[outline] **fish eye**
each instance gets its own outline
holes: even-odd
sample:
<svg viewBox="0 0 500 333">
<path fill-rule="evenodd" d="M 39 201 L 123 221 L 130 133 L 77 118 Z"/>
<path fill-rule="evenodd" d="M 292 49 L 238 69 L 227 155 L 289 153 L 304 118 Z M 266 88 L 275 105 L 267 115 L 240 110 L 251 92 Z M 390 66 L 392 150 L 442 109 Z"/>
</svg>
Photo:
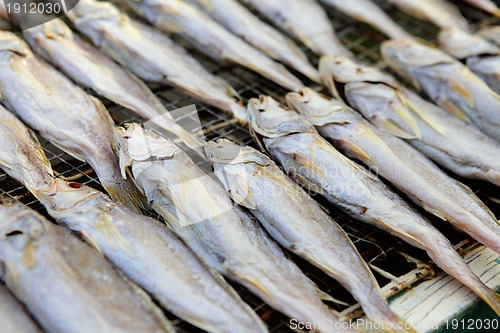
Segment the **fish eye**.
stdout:
<svg viewBox="0 0 500 333">
<path fill-rule="evenodd" d="M 0 197 L 0 205 L 7 206 L 11 206 L 14 202 L 11 198 L 5 197 Z"/>
<path fill-rule="evenodd" d="M 6 237 L 10 237 L 18 235 L 22 235 L 23 233 L 22 231 L 18 230 L 13 230 L 6 234 Z"/>
<path fill-rule="evenodd" d="M 71 182 L 67 184 L 69 185 L 68 186 L 71 188 L 78 189 L 82 188 L 82 185 L 78 183 Z"/>
</svg>

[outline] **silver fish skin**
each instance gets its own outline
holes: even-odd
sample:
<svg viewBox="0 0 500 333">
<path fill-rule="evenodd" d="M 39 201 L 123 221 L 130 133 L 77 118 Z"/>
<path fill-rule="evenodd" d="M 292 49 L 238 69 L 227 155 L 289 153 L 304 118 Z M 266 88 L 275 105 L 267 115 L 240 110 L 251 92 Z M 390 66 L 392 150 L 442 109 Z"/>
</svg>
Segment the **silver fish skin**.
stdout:
<svg viewBox="0 0 500 333">
<path fill-rule="evenodd" d="M 253 311 L 222 278 L 219 274 L 208 269 L 174 234 L 168 227 L 148 217 L 134 212 L 119 204 L 115 203 L 102 193 L 87 186 L 75 183 L 69 183 L 61 179 L 52 179 L 52 170 L 39 144 L 31 138 L 29 133 L 22 123 L 7 112 L 0 109 L 0 139 L 4 142 L 0 148 L 0 166 L 14 178 L 24 184 L 44 184 L 37 186 L 28 186 L 32 192 L 46 208 L 48 213 L 61 224 L 80 234 L 118 268 L 155 298 L 162 306 L 181 318 L 209 332 L 265 332 L 265 326 Z"/>
<path fill-rule="evenodd" d="M 95 171 L 104 187 L 114 199 L 134 209 L 144 205 L 141 194 L 132 182 L 124 180 L 121 176 L 118 159 L 114 151 L 114 144 L 113 132 L 114 124 L 107 110 L 100 101 L 84 92 L 51 66 L 35 57 L 25 42 L 11 32 L 0 31 L 0 99 L 4 105 L 45 138 L 80 160 L 88 162 Z"/>
<path fill-rule="evenodd" d="M 490 0 L 464 0 L 467 2 L 472 5 L 493 15 L 500 18 L 500 10 L 494 2 Z"/>
<path fill-rule="evenodd" d="M 333 7 L 340 12 L 357 20 L 367 23 L 391 38 L 398 39 L 414 39 L 414 36 L 409 33 L 396 23 L 383 11 L 374 3 L 370 0 L 351 0 L 347 1 L 339 0 L 319 0 L 324 4 Z"/>
<path fill-rule="evenodd" d="M 465 121 L 474 124 L 487 135 L 500 142 L 500 96 L 488 87 L 487 84 L 461 63 L 437 49 L 418 43 L 405 40 L 391 40 L 383 43 L 381 47 L 383 56 L 390 66 L 394 70 L 427 95 L 435 102 L 450 112 Z"/>
<path fill-rule="evenodd" d="M 17 333 L 21 332 L 26 333 L 40 333 L 41 331 L 25 308 L 3 285 L 0 285 L 0 325 L 3 333 Z"/>
<path fill-rule="evenodd" d="M 261 100 L 253 99 L 249 101 L 249 114 L 252 128 L 264 137 L 263 142 L 274 159 L 278 161 L 292 178 L 311 190 L 321 193 L 331 202 L 362 222 L 371 224 L 400 238 L 413 245 L 426 251 L 432 260 L 442 267 L 451 272 L 462 282 L 478 293 L 496 312 L 500 314 L 500 297 L 477 278 L 457 254 L 450 242 L 422 216 L 375 176 L 341 154 L 324 139 L 315 132 L 312 124 L 296 113 L 281 108 L 277 102 L 268 97 L 262 97 Z M 301 127 L 305 127 L 309 123 L 308 131 L 299 131 Z"/>
<path fill-rule="evenodd" d="M 15 179 L 20 181 L 31 191 L 45 191 L 49 192 L 53 186 L 53 173 L 52 168 L 45 155 L 34 133 L 28 130 L 22 122 L 13 114 L 0 105 L 0 140 L 2 144 L 0 148 L 0 167 L 8 174 Z M 16 152 L 22 152 L 22 154 L 16 154 Z"/>
<path fill-rule="evenodd" d="M 46 331 L 66 333 L 75 332 L 176 332 L 161 312 L 144 292 L 123 278 L 103 256 L 73 235 L 50 222 L 34 211 L 10 198 L 3 196 L 0 201 L 0 260 L 4 268 L 1 273 L 1 278 L 18 299 L 22 301 L 40 324 Z"/>
<path fill-rule="evenodd" d="M 131 71 L 136 75 L 146 81 L 168 84 L 205 103 L 230 113 L 242 123 L 247 123 L 246 110 L 235 98 L 237 94 L 229 84 L 220 78 L 209 73 L 196 59 L 192 57 L 181 47 L 175 44 L 170 38 L 153 28 L 132 19 L 124 14 L 109 2 L 89 0 L 81 0 L 68 14 L 76 29 L 89 38 L 97 48 Z"/>
<path fill-rule="evenodd" d="M 181 239 L 197 254 L 211 266 L 227 278 L 243 285 L 275 309 L 299 321 L 311 323 L 321 332 L 337 332 L 332 323 L 340 324 L 337 318 L 332 315 L 316 293 L 316 287 L 300 270 L 293 262 L 287 259 L 277 244 L 269 238 L 249 214 L 233 204 L 220 183 L 194 164 L 187 155 L 169 141 L 135 124 L 129 124 L 127 128 L 118 128 L 118 133 L 123 139 L 121 146 L 121 160 L 123 168 L 130 167 L 135 180 L 145 192 L 153 208 L 161 214 Z"/>
<path fill-rule="evenodd" d="M 251 70 L 287 89 L 293 91 L 301 88 L 305 85 L 283 66 L 229 31 L 198 8 L 182 0 L 147 0 L 135 1 L 121 0 L 125 5 L 130 7 L 137 13 L 159 29 L 168 33 L 179 35 L 194 47 L 214 58 L 235 63 Z"/>
<path fill-rule="evenodd" d="M 449 28 L 441 31 L 438 36 L 438 43 L 440 48 L 455 58 L 464 62 L 469 69 L 486 83 L 494 91 L 498 94 L 500 93 L 500 48 L 487 40 L 477 35 L 470 34 L 459 29 Z"/>
<path fill-rule="evenodd" d="M 157 125 L 180 138 L 191 148 L 198 148 L 203 144 L 174 121 L 169 113 L 145 83 L 104 54 L 72 32 L 70 28 L 60 19 L 55 19 L 43 24 L 29 29 L 23 30 L 23 34 L 27 41 L 36 53 L 55 66 L 75 82 L 84 88 L 91 89 L 98 94 L 133 111 L 148 120 L 152 119 Z"/>
<path fill-rule="evenodd" d="M 386 0 L 391 4 L 395 6 L 399 9 L 415 17 L 432 23 L 441 29 L 453 27 L 467 31 L 471 31 L 467 20 L 465 19 L 456 6 L 447 0 L 423 0 L 417 1 L 395 0 Z"/>
<path fill-rule="evenodd" d="M 167 226 L 113 202 L 105 195 L 89 187 L 56 179 L 54 194 L 38 194 L 49 213 L 60 223 L 81 234 L 117 267 L 158 301 L 163 307 L 179 317 L 208 332 L 218 333 L 243 332 L 267 332 L 266 326 L 255 313 L 222 278 L 217 272 L 209 270 L 175 235 Z"/>
<path fill-rule="evenodd" d="M 310 196 L 280 170 L 275 163 L 266 156 L 251 147 L 242 147 L 226 139 L 208 142 L 206 147 L 207 153 L 214 167 L 215 174 L 235 201 L 248 208 L 275 240 L 287 249 L 302 257 L 344 285 L 360 303 L 368 317 L 378 322 L 397 321 L 398 317 L 391 310 L 381 296 L 379 286 L 368 267 L 344 231 Z"/>
<path fill-rule="evenodd" d="M 336 35 L 333 27 L 326 13 L 316 0 L 276 0 L 272 1 L 264 0 L 243 0 L 256 10 L 262 15 L 271 21 L 278 27 L 300 41 L 310 49 L 319 55 L 334 54 L 339 54 L 351 56 L 350 51 L 345 48 Z"/>
<path fill-rule="evenodd" d="M 345 102 L 358 111 L 377 128 L 405 140 L 437 164 L 465 178 L 478 179 L 500 186 L 500 148 L 497 142 L 476 128 L 454 116 L 445 110 L 432 103 L 427 101 L 414 92 L 407 89 L 401 85 L 391 76 L 373 67 L 365 66 L 353 62 L 349 59 L 340 57 L 325 57 L 319 62 L 324 81 L 334 96 L 345 97 Z"/>
<path fill-rule="evenodd" d="M 327 99 L 310 89 L 306 88 L 296 93 L 288 93 L 287 103 L 306 116 L 317 128 L 319 133 L 347 156 L 361 162 L 389 181 L 421 206 L 449 221 L 480 241 L 486 232 L 497 234 L 496 244 L 500 244 L 500 228 L 492 214 L 471 191 L 448 176 L 406 142 L 385 132 L 379 130 L 365 120 L 362 116 L 339 101 Z M 441 242 L 439 246 L 447 246 L 449 255 L 454 254 L 448 261 L 440 259 L 437 264 L 473 290 L 487 301 L 497 299 L 492 290 L 487 292 L 487 287 L 477 278 L 450 244 Z M 500 301 L 493 305 L 498 313 L 500 310 Z M 437 249 L 431 248 L 436 253 L 440 253 Z M 467 274 L 462 274 L 465 268 Z M 452 262 L 454 267 L 449 267 Z"/>
<path fill-rule="evenodd" d="M 230 31 L 269 56 L 300 72 L 313 81 L 320 83 L 319 72 L 310 64 L 308 59 L 299 47 L 292 41 L 277 30 L 262 21 L 250 12 L 250 11 L 235 0 L 188 0 L 191 4 L 196 4 L 211 16 L 215 20 L 226 27 Z M 252 26 L 252 29 L 247 28 Z"/>
<path fill-rule="evenodd" d="M 484 38 L 498 46 L 500 46 L 500 26 L 488 26 L 479 30 L 478 30 L 476 34 Z"/>
</svg>

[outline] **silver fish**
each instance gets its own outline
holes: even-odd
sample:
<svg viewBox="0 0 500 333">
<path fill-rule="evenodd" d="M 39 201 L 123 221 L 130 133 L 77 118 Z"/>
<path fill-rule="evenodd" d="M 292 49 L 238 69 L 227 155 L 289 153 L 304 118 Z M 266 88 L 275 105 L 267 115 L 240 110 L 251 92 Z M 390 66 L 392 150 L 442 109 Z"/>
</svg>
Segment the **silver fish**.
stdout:
<svg viewBox="0 0 500 333">
<path fill-rule="evenodd" d="M 466 64 L 469 69 L 480 78 L 487 83 L 490 88 L 498 94 L 500 91 L 500 48 L 487 40 L 477 35 L 470 34 L 459 29 L 449 28 L 441 31 L 438 36 L 438 43 L 441 49 Z"/>
<path fill-rule="evenodd" d="M 223 25 L 230 31 L 240 37 L 253 46 L 271 57 L 300 72 L 315 82 L 320 83 L 319 72 L 309 62 L 306 56 L 294 42 L 272 27 L 262 21 L 254 15 L 247 9 L 235 0 L 189 0 L 190 2 L 199 6 L 209 13 L 213 19 Z"/>
<path fill-rule="evenodd" d="M 235 63 L 256 72 L 270 80 L 292 91 L 304 87 L 303 83 L 293 75 L 282 65 L 274 61 L 266 55 L 250 45 L 215 21 L 197 7 L 193 6 L 182 0 L 149 0 L 131 1 L 125 0 L 124 3 L 159 29 L 168 33 L 179 35 L 192 45 L 201 51 L 215 58 Z"/>
<path fill-rule="evenodd" d="M 120 276 L 109 262 L 96 251 L 68 232 L 56 226 L 31 209 L 3 195 L 0 199 L 0 262 L 4 268 L 0 273 L 2 279 L 13 292 L 26 306 L 43 328 L 50 332 L 171 332 L 176 332 L 159 309 L 144 292 Z"/>
<path fill-rule="evenodd" d="M 490 0 L 464 0 L 467 2 L 473 6 L 474 6 L 491 14 L 497 17 L 500 17 L 500 10 L 494 2 Z"/>
<path fill-rule="evenodd" d="M 441 28 L 445 28 L 454 27 L 466 31 L 470 31 L 469 25 L 466 19 L 462 15 L 456 6 L 451 3 L 447 0 L 421 0 L 417 1 L 397 0 L 386 0 L 390 3 L 406 13 L 422 20 L 428 21 Z"/>
<path fill-rule="evenodd" d="M 342 324 L 329 312 L 316 293 L 315 286 L 300 270 L 293 262 L 286 258 L 279 246 L 265 234 L 247 212 L 234 206 L 222 185 L 201 169 L 183 152 L 169 141 L 135 124 L 129 124 L 127 129 L 118 127 L 118 134 L 124 139 L 121 143 L 121 163 L 123 168 L 130 167 L 135 180 L 145 192 L 153 208 L 162 215 L 181 239 L 212 267 L 229 279 L 245 286 L 272 307 L 296 320 L 313 324 L 322 332 L 336 332 L 334 324 Z"/>
<path fill-rule="evenodd" d="M 370 0 L 351 0 L 347 1 L 341 0 L 319 0 L 325 4 L 333 7 L 340 12 L 355 19 L 366 23 L 372 26 L 391 38 L 414 39 L 414 37 L 392 20 L 389 16 Z"/>
<path fill-rule="evenodd" d="M 443 167 L 463 177 L 488 181 L 500 187 L 500 148 L 497 142 L 476 128 L 454 116 L 436 105 L 425 100 L 414 92 L 407 89 L 401 85 L 391 76 L 373 67 L 365 66 L 353 62 L 349 59 L 338 57 L 326 57 L 321 60 L 320 65 L 325 83 L 333 94 L 339 98 L 344 96 L 344 101 L 359 112 L 379 129 L 404 139 L 429 158 Z"/>
<path fill-rule="evenodd" d="M 322 193 L 328 200 L 359 220 L 371 224 L 396 236 L 419 248 L 426 250 L 429 256 L 440 266 L 445 268 L 484 299 L 496 312 L 500 314 L 500 296 L 483 284 L 472 272 L 457 254 L 450 242 L 422 216 L 418 213 L 374 175 L 370 173 L 341 154 L 315 131 L 312 124 L 295 112 L 282 109 L 277 102 L 268 97 L 261 97 L 261 100 L 251 99 L 249 103 L 249 114 L 252 128 L 263 137 L 264 145 L 270 153 L 284 168 L 289 175 L 310 190 Z M 341 115 L 341 122 L 349 121 L 345 113 Z M 297 98 L 303 97 L 297 92 Z"/>
<path fill-rule="evenodd" d="M 271 21 L 277 26 L 304 44 L 310 49 L 319 55 L 334 54 L 351 55 L 351 53 L 344 47 L 335 34 L 334 29 L 324 9 L 314 0 L 275 0 L 271 1 L 265 0 L 244 0 L 262 15 Z"/>
<path fill-rule="evenodd" d="M 463 120 L 474 124 L 485 133 L 500 142 L 500 96 L 488 87 L 486 83 L 479 78 L 461 63 L 437 49 L 418 43 L 406 40 L 391 40 L 383 43 L 381 49 L 385 60 L 389 63 L 390 67 L 410 82 L 418 89 L 426 93 L 432 100 Z"/>
<path fill-rule="evenodd" d="M 21 332 L 26 333 L 39 333 L 41 332 L 37 325 L 33 320 L 22 304 L 2 285 L 0 285 L 0 325 L 3 333 L 17 333 Z"/>
<path fill-rule="evenodd" d="M 98 94 L 115 102 L 133 111 L 146 119 L 152 119 L 157 125 L 179 137 L 191 148 L 198 148 L 203 144 L 174 121 L 172 117 L 146 84 L 88 43 L 72 32 L 70 28 L 60 19 L 55 19 L 44 24 L 23 31 L 23 35 L 35 52 L 54 65 L 75 82 L 84 88 L 91 89 Z"/>
<path fill-rule="evenodd" d="M 347 235 L 334 220 L 330 218 L 310 196 L 282 172 L 272 160 L 250 147 L 242 147 L 226 139 L 208 142 L 206 147 L 207 153 L 214 167 L 215 174 L 235 201 L 241 205 L 247 207 L 261 223 L 274 239 L 287 249 L 302 257 L 344 285 L 358 301 L 369 318 L 381 322 L 396 322 L 400 319 L 390 309 L 381 296 L 379 287 L 374 277 Z"/>
<path fill-rule="evenodd" d="M 173 233 L 168 227 L 150 218 L 134 212 L 119 204 L 112 202 L 107 196 L 87 186 L 51 178 L 52 170 L 39 144 L 31 138 L 28 131 L 20 121 L 7 111 L 0 109 L 0 139 L 3 143 L 0 149 L 0 165 L 9 175 L 27 186 L 46 208 L 49 214 L 59 222 L 70 229 L 83 235 L 85 239 L 102 253 L 118 268 L 155 298 L 162 306 L 181 318 L 209 332 L 266 332 L 265 326 L 252 310 L 240 298 L 218 273 L 210 271 Z"/>
<path fill-rule="evenodd" d="M 496 245 L 500 244 L 500 228 L 492 214 L 471 191 L 448 176 L 425 157 L 407 143 L 385 132 L 379 130 L 365 120 L 362 116 L 339 101 L 323 98 L 317 93 L 307 88 L 295 93 L 288 93 L 287 98 L 288 104 L 306 116 L 317 128 L 320 134 L 332 143 L 348 156 L 361 162 L 389 181 L 417 203 L 435 214 L 444 217 L 456 226 L 467 232 L 480 241 L 483 235 L 488 232 L 496 234 Z M 447 246 L 449 255 L 454 254 L 449 260 L 456 265 L 450 269 L 449 263 L 442 261 L 435 262 L 441 267 L 476 292 L 479 296 L 494 300 L 496 296 L 492 296 L 493 291 L 485 293 L 486 287 L 473 273 L 449 243 L 441 243 L 441 246 Z M 500 313 L 500 302 L 496 302 L 493 307 Z M 467 274 L 463 274 L 465 268 Z"/>
<path fill-rule="evenodd" d="M 220 78 L 209 73 L 197 60 L 192 57 L 182 48 L 174 43 L 170 38 L 151 27 L 129 18 L 110 3 L 91 0 L 80 0 L 77 6 L 67 13 L 76 28 L 90 39 L 96 47 L 145 81 L 155 82 L 168 84 L 203 102 L 233 114 L 241 122 L 246 123 L 247 119 L 244 107 L 234 98 L 237 94 L 229 84 Z"/>
<path fill-rule="evenodd" d="M 11 32 L 0 31 L 0 99 L 5 106 L 16 114 L 28 125 L 39 132 L 44 137 L 79 160 L 86 161 L 90 164 L 97 174 L 102 185 L 114 199 L 134 209 L 143 205 L 142 195 L 131 181 L 125 181 L 121 176 L 117 157 L 113 149 L 114 145 L 113 132 L 114 124 L 104 105 L 97 99 L 87 94 L 48 64 L 36 58 L 25 42 Z"/>
<path fill-rule="evenodd" d="M 481 29 L 477 31 L 477 34 L 493 43 L 498 46 L 500 46 L 500 26 L 488 26 L 486 27 Z"/>
</svg>

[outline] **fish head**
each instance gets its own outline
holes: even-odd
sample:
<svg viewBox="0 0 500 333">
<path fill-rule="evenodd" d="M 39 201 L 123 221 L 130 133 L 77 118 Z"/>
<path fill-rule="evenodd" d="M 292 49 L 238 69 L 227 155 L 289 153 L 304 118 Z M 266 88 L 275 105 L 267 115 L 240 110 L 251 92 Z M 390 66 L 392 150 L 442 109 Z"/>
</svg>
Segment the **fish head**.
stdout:
<svg viewBox="0 0 500 333">
<path fill-rule="evenodd" d="M 268 96 L 261 96 L 259 99 L 255 98 L 250 99 L 247 107 L 249 118 L 249 120 L 252 130 L 266 138 L 275 138 L 288 135 L 294 133 L 315 132 L 314 126 L 305 118 L 296 112 L 287 109 L 272 98 Z"/>
<path fill-rule="evenodd" d="M 332 99 L 320 94 L 309 88 L 304 88 L 296 92 L 291 92 L 286 95 L 287 104 L 294 110 L 298 112 L 305 117 L 316 126 L 321 126 L 332 123 L 339 124 L 345 123 L 360 117 L 359 115 L 341 101 L 334 99 Z"/>
<path fill-rule="evenodd" d="M 231 165 L 243 163 L 254 163 L 263 166 L 269 165 L 271 162 L 269 158 L 252 147 L 246 146 L 241 146 L 227 139 L 219 139 L 217 140 L 208 142 L 205 148 L 207 156 L 213 164 L 231 164 Z"/>
<path fill-rule="evenodd" d="M 23 35 L 31 45 L 34 45 L 45 39 L 55 39 L 59 37 L 67 36 L 71 36 L 73 34 L 71 30 L 61 19 L 57 18 L 41 25 L 36 26 L 28 29 L 23 30 Z"/>
<path fill-rule="evenodd" d="M 126 176 L 125 170 L 130 166 L 134 169 L 134 164 L 140 165 L 140 162 L 153 162 L 183 157 L 185 154 L 170 140 L 159 135 L 152 131 L 144 129 L 140 124 L 136 123 L 125 124 L 123 127 L 117 127 L 115 131 L 115 136 L 118 148 L 119 154 L 120 165 L 124 179 Z"/>
<path fill-rule="evenodd" d="M 336 55 L 327 55 L 320 58 L 319 68 L 320 74 L 323 82 L 334 96 L 339 99 L 345 99 L 344 92 L 343 92 L 345 85 L 350 82 L 358 82 L 362 81 L 377 82 L 385 82 L 389 84 L 396 84 L 395 79 L 379 70 L 375 68 L 359 63 L 348 57 Z"/>
<path fill-rule="evenodd" d="M 17 201 L 6 196 L 0 196 L 0 259 L 2 262 L 9 261 L 20 261 L 25 267 L 30 268 L 34 263 L 33 243 L 44 234 L 45 228 L 43 223 L 44 218 L 34 211 Z"/>
<path fill-rule="evenodd" d="M 476 34 L 471 34 L 466 32 L 461 29 L 450 27 L 452 28 L 442 29 L 438 36 L 438 43 L 443 50 L 457 59 L 464 59 L 472 56 L 487 55 L 496 55 L 500 53 L 500 49 L 494 44 L 482 37 Z"/>
<path fill-rule="evenodd" d="M 61 218 L 68 215 L 70 213 L 74 214 L 81 213 L 80 204 L 83 202 L 87 203 L 86 207 L 90 201 L 96 201 L 103 198 L 107 198 L 104 194 L 88 186 L 79 183 L 71 182 L 58 178 L 54 179 L 54 184 L 50 191 L 38 192 L 37 195 L 42 202 L 47 203 L 45 205 L 51 216 L 55 218 Z"/>
<path fill-rule="evenodd" d="M 413 72 L 420 67 L 430 66 L 442 63 L 452 63 L 457 62 L 452 57 L 447 55 L 438 49 L 415 41 L 405 40 L 389 40 L 382 43 L 381 48 L 381 52 L 384 58 L 391 68 L 404 78 L 413 84 L 416 88 L 420 89 L 420 85 Z"/>
<path fill-rule="evenodd" d="M 0 56 L 3 57 L 5 53 L 7 57 L 10 57 L 12 52 L 21 57 L 24 57 L 31 54 L 31 50 L 27 43 L 23 41 L 23 40 L 13 33 L 8 31 L 4 31 L 0 30 Z"/>
</svg>

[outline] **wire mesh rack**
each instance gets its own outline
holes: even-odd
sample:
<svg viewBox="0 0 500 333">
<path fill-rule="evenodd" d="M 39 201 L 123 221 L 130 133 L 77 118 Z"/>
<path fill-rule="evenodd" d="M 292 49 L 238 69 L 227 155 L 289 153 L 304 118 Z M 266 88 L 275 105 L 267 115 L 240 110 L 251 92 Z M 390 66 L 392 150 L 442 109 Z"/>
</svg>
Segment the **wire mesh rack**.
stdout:
<svg viewBox="0 0 500 333">
<path fill-rule="evenodd" d="M 346 231 L 363 257 L 370 265 L 387 298 L 421 280 L 432 275 L 436 268 L 425 253 L 381 231 L 353 220 L 343 214 L 322 198 L 316 198 Z M 194 104 L 198 111 L 181 114 L 176 119 L 181 125 L 185 122 L 200 120 L 207 140 L 226 138 L 244 145 L 254 145 L 248 129 L 240 125 L 226 114 L 213 108 L 205 106 L 170 87 L 152 84 L 151 89 L 169 111 Z M 249 99 L 261 95 L 269 95 L 283 103 L 287 91 L 262 77 L 241 68 L 212 60 L 187 45 L 182 40 L 173 39 L 190 51 L 209 71 L 222 77 L 234 87 L 245 102 Z M 339 14 L 330 8 L 325 8 L 330 16 L 340 40 L 362 61 L 385 69 L 385 64 L 381 61 L 379 46 L 386 38 L 374 29 Z M 335 281 L 318 269 L 291 253 L 287 252 L 290 258 L 296 262 L 310 279 L 318 285 L 320 289 L 339 302 L 325 302 L 340 318 L 351 319 L 361 314 L 359 307 L 349 293 Z M 43 148 L 57 175 L 98 189 L 103 190 L 95 174 L 89 165 L 73 158 L 42 138 L 40 138 Z M 243 287 L 233 285 L 246 302 L 251 305 L 267 324 L 271 333 L 291 332 L 288 319 L 268 306 Z M 438 29 L 392 8 L 384 1 L 375 1 L 388 12 L 392 18 L 411 33 L 431 42 L 435 40 Z M 43 207 L 24 187 L 0 171 L 0 194 L 15 198 L 34 209 L 47 216 Z M 467 251 L 478 245 L 462 234 L 434 217 L 422 211 L 457 247 L 461 251 Z M 476 28 L 499 22 L 472 7 L 457 3 L 469 22 Z M 500 204 L 492 200 L 494 189 L 483 183 L 459 179 L 473 188 L 498 216 L 500 212 Z M 129 122 L 142 122 L 145 120 L 107 100 L 103 100 L 117 125 Z M 202 332 L 196 328 L 168 313 L 178 332 Z M 326 93 L 321 86 L 314 84 L 299 74 L 294 73 L 313 89 Z M 319 58 L 302 46 L 315 66 Z"/>
</svg>

